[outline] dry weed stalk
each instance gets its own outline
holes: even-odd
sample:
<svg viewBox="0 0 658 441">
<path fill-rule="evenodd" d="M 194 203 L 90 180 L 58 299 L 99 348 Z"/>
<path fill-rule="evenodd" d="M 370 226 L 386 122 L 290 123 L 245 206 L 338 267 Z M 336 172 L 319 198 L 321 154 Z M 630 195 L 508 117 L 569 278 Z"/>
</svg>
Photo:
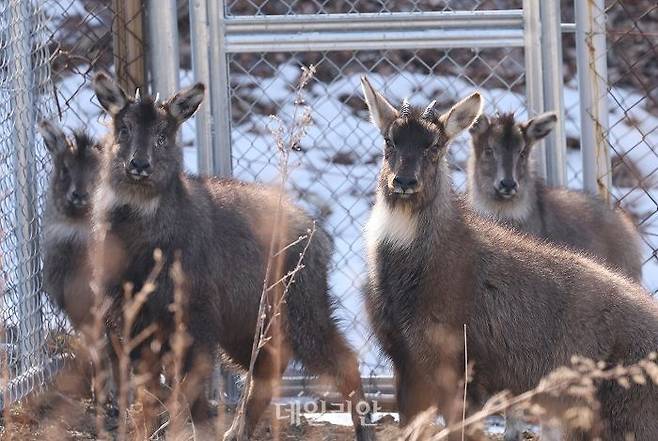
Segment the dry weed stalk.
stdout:
<svg viewBox="0 0 658 441">
<path fill-rule="evenodd" d="M 122 307 L 121 339 L 109 335 L 106 321 L 108 310 L 116 306 L 101 288 L 101 281 L 104 277 L 103 272 L 108 259 L 106 241 L 107 225 L 101 224 L 96 226 L 96 245 L 91 255 L 94 271 L 91 286 L 94 297 L 94 306 L 92 310 L 93 326 L 84 333 L 92 340 L 89 345 L 92 364 L 92 388 L 96 403 L 106 403 L 109 378 L 114 380 L 117 396 L 117 405 L 119 417 L 117 435 L 116 439 L 120 441 L 126 440 L 128 432 L 127 419 L 130 408 L 129 398 L 131 390 L 137 390 L 148 382 L 148 378 L 130 377 L 131 365 L 130 354 L 156 332 L 157 324 L 151 324 L 136 335 L 132 335 L 133 326 L 149 296 L 156 290 L 156 281 L 164 265 L 162 253 L 159 249 L 153 250 L 154 266 L 139 292 L 133 294 L 133 287 L 130 283 L 124 284 L 124 299 Z M 97 436 L 102 439 L 110 439 L 104 428 L 104 413 L 96 411 L 96 426 Z"/>
<path fill-rule="evenodd" d="M 157 278 L 161 272 L 164 265 L 161 249 L 155 249 L 153 254 L 154 260 L 154 266 L 139 292 L 133 295 L 133 285 L 127 282 L 124 286 L 124 301 L 122 305 L 123 321 L 122 319 L 121 341 L 113 337 L 111 342 L 114 350 L 118 357 L 119 378 L 118 405 L 120 415 L 127 415 L 130 403 L 129 399 L 131 388 L 144 394 L 148 391 L 141 390 L 152 378 L 145 376 L 136 376 L 131 379 L 130 374 L 131 359 L 130 354 L 155 333 L 157 329 L 157 323 L 151 323 L 134 336 L 132 334 L 133 326 L 149 296 L 155 291 Z M 127 430 L 127 421 L 125 417 L 119 419 L 118 441 L 126 440 Z M 146 426 L 142 428 L 144 435 L 149 430 Z M 146 408 L 141 408 L 142 412 L 146 412 Z"/>
<path fill-rule="evenodd" d="M 259 307 L 258 317 L 252 346 L 250 364 L 245 378 L 244 389 L 235 416 L 239 421 L 237 433 L 239 439 L 243 439 L 245 435 L 245 417 L 246 403 L 253 387 L 253 373 L 258 354 L 262 348 L 276 336 L 276 332 L 272 328 L 278 321 L 281 306 L 284 302 L 290 286 L 294 281 L 295 274 L 304 268 L 303 259 L 316 228 L 315 223 L 305 236 L 300 237 L 290 244 L 282 244 L 281 232 L 283 228 L 281 216 L 284 193 L 289 174 L 289 156 L 291 151 L 299 149 L 301 140 L 306 134 L 308 127 L 312 124 L 311 111 L 310 107 L 305 104 L 304 89 L 315 73 L 315 67 L 312 65 L 307 68 L 302 66 L 302 72 L 296 89 L 294 110 L 290 124 L 286 124 L 278 116 L 270 116 L 275 125 L 271 130 L 279 157 L 279 193 L 275 213 Z M 300 255 L 295 268 L 281 276 L 280 268 L 283 252 L 305 240 L 306 244 Z M 270 295 L 276 288 L 281 290 L 275 301 L 270 305 Z M 270 282 L 278 268 L 276 282 Z M 299 112 L 300 106 L 303 110 L 300 116 Z"/>
<path fill-rule="evenodd" d="M 104 296 L 94 295 L 94 304 L 91 311 L 92 317 L 92 322 L 88 327 L 83 329 L 81 336 L 84 345 L 87 349 L 88 355 L 92 366 L 91 379 L 92 396 L 95 403 L 103 405 L 109 403 L 108 390 L 113 376 L 112 369 L 108 362 L 108 343 L 106 335 L 105 317 L 110 305 L 108 300 Z M 104 417 L 104 412 L 97 411 L 95 420 L 96 432 L 97 436 L 102 439 L 108 439 L 108 435 L 105 430 Z"/>
<path fill-rule="evenodd" d="M 95 233 L 100 240 L 89 254 L 94 270 L 90 283 L 90 287 L 94 299 L 94 303 L 91 312 L 93 321 L 90 328 L 84 328 L 82 334 L 83 344 L 88 348 L 90 360 L 92 364 L 91 383 L 93 400 L 97 406 L 99 402 L 104 404 L 109 402 L 107 392 L 110 382 L 116 379 L 116 373 L 109 362 L 110 343 L 107 338 L 106 315 L 111 305 L 110 301 L 100 287 L 100 282 L 102 275 L 100 270 L 105 254 L 105 248 L 103 244 L 106 237 L 107 229 L 106 224 L 98 224 Z M 105 430 L 105 414 L 97 409 L 95 421 L 96 435 L 101 439 L 110 439 Z M 116 380 L 114 386 L 116 387 Z"/>
<path fill-rule="evenodd" d="M 597 384 L 606 381 L 615 381 L 622 387 L 627 389 L 635 385 L 644 386 L 651 382 L 658 387 L 658 355 L 654 352 L 635 364 L 624 366 L 619 365 L 610 367 L 603 362 L 598 362 L 579 356 L 572 357 L 571 366 L 566 366 L 556 369 L 541 380 L 537 387 L 515 396 L 511 396 L 506 392 L 499 393 L 490 398 L 482 409 L 463 419 L 460 423 L 449 426 L 429 438 L 432 441 L 446 440 L 453 433 L 465 431 L 482 425 L 487 417 L 503 412 L 514 407 L 528 409 L 532 414 L 541 415 L 546 411 L 540 406 L 531 402 L 540 396 L 559 397 L 566 397 L 578 403 L 563 412 L 564 422 L 573 428 L 588 429 L 597 429 L 594 425 L 598 402 L 596 398 Z M 417 417 L 405 432 L 403 439 L 419 439 L 426 433 L 427 427 L 434 424 L 435 410 L 432 408 Z"/>
<path fill-rule="evenodd" d="M 463 325 L 464 335 L 464 383 L 462 405 L 462 421 L 464 421 L 466 417 L 467 396 L 469 379 L 469 368 L 468 351 L 467 332 L 467 328 L 466 324 Z M 463 427 L 461 433 L 461 441 L 464 441 L 465 437 L 465 427 Z"/>
<path fill-rule="evenodd" d="M 2 386 L 2 403 L 4 404 L 2 412 L 2 418 L 4 425 L 4 429 L 6 433 L 13 433 L 11 413 L 9 404 L 10 402 L 9 387 L 8 387 L 10 379 L 9 360 L 9 353 L 10 349 L 8 343 L 6 330 L 4 326 L 0 326 L 0 341 L 6 342 L 7 348 L 4 350 L 0 351 L 0 379 Z M 3 283 L 0 281 L 0 288 L 3 288 Z"/>
<path fill-rule="evenodd" d="M 170 339 L 171 350 L 168 354 L 165 363 L 165 370 L 171 371 L 171 392 L 165 405 L 169 418 L 154 435 L 169 425 L 170 437 L 175 440 L 184 439 L 185 435 L 185 424 L 190 419 L 188 402 L 183 403 L 184 398 L 189 399 L 193 397 L 186 397 L 184 381 L 194 381 L 194 372 L 189 372 L 187 378 L 184 378 L 185 359 L 192 342 L 192 338 L 188 332 L 186 312 L 186 302 L 184 286 L 184 274 L 180 259 L 180 253 L 178 253 L 170 270 L 170 275 L 174 283 L 174 302 L 170 305 L 170 309 L 173 313 L 175 330 Z M 196 438 L 192 433 L 192 439 Z"/>
</svg>

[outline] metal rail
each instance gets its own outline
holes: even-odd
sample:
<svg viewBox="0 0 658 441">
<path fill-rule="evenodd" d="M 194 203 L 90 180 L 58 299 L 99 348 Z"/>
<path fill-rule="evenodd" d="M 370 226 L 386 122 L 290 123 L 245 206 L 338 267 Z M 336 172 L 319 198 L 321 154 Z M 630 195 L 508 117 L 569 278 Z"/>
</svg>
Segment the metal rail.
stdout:
<svg viewBox="0 0 658 441">
<path fill-rule="evenodd" d="M 583 169 L 583 184 L 584 190 L 609 200 L 609 190 L 611 186 L 610 161 L 608 146 L 606 138 L 608 131 L 607 80 L 607 58 L 605 16 L 604 0 L 583 0 L 575 2 L 577 63 L 581 121 L 581 149 Z"/>
<path fill-rule="evenodd" d="M 535 0 L 523 0 L 524 23 L 525 21 L 524 43 L 525 79 L 527 102 L 527 113 L 530 118 L 544 111 L 544 84 L 541 49 L 542 49 L 541 29 L 542 29 L 540 9 L 540 4 Z M 540 141 L 533 149 L 532 156 L 535 161 L 537 172 L 542 177 L 547 177 L 546 147 L 544 141 Z"/>
<path fill-rule="evenodd" d="M 179 68 L 177 11 L 176 0 L 148 0 L 147 6 L 148 34 L 152 78 L 153 94 L 159 94 L 164 99 L 170 96 L 178 90 L 179 84 Z"/>
<path fill-rule="evenodd" d="M 249 52 L 264 52 L 409 49 L 519 47 L 523 46 L 523 11 L 519 10 L 503 11 L 447 12 L 403 13 L 378 14 L 374 13 L 350 14 L 329 14 L 286 16 L 229 17 L 225 21 L 225 49 L 226 53 Z"/>
<path fill-rule="evenodd" d="M 192 30 L 191 35 L 192 63 L 195 80 L 202 82 L 206 85 L 207 90 L 206 94 L 210 96 L 210 77 L 209 54 L 210 43 L 207 5 L 205 0 L 190 0 L 189 5 L 190 21 Z M 203 175 L 213 175 L 212 126 L 211 101 L 207 98 L 195 115 L 196 126 L 197 156 L 198 174 Z"/>
<path fill-rule="evenodd" d="M 210 69 L 211 101 L 213 120 L 213 144 L 214 148 L 213 163 L 214 174 L 226 177 L 232 175 L 232 156 L 230 132 L 231 110 L 229 74 L 227 55 L 227 45 L 225 39 L 225 0 L 207 0 L 210 29 L 210 40 L 216 44 L 210 44 Z"/>
<path fill-rule="evenodd" d="M 540 6 L 541 34 L 541 49 L 540 54 L 543 73 L 543 111 L 556 111 L 559 117 L 556 127 L 545 139 L 546 182 L 551 186 L 563 186 L 566 182 L 566 140 L 564 118 L 565 120 L 564 103 L 563 76 L 562 67 L 563 63 L 560 18 L 560 3 L 556 1 L 541 1 Z"/>
</svg>

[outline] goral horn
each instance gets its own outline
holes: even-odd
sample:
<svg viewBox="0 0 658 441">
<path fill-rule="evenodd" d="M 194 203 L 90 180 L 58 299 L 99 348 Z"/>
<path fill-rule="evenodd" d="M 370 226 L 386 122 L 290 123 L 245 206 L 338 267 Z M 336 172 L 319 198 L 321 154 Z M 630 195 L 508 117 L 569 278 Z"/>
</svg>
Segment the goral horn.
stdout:
<svg viewBox="0 0 658 441">
<path fill-rule="evenodd" d="M 411 116 L 410 115 L 411 111 L 409 102 L 408 102 L 407 98 L 404 98 L 400 110 L 400 116 L 405 117 Z"/>
<path fill-rule="evenodd" d="M 434 100 L 426 107 L 421 116 L 421 118 L 429 120 L 433 120 L 435 116 L 435 110 L 436 100 Z"/>
</svg>

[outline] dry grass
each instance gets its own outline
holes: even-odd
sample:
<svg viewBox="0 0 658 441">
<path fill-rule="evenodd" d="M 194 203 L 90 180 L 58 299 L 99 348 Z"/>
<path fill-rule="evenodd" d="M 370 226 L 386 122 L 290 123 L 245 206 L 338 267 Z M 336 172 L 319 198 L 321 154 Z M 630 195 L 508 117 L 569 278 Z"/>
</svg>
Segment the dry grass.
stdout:
<svg viewBox="0 0 658 441">
<path fill-rule="evenodd" d="M 249 369 L 246 375 L 244 391 L 239 403 L 237 414 L 237 434 L 241 440 L 245 435 L 245 419 L 246 405 L 249 395 L 253 393 L 253 373 L 258 355 L 265 345 L 277 344 L 281 337 L 278 328 L 282 305 L 286 302 L 287 294 L 298 272 L 304 268 L 303 259 L 315 232 L 315 226 L 304 236 L 291 243 L 283 243 L 281 232 L 286 230 L 282 216 L 283 199 L 289 174 L 289 156 L 291 151 L 296 150 L 312 122 L 310 108 L 304 104 L 304 89 L 315 73 L 313 65 L 308 68 L 303 68 L 296 90 L 295 101 L 295 108 L 291 121 L 287 124 L 277 117 L 272 116 L 275 125 L 272 129 L 272 134 L 279 156 L 279 197 L 274 215 L 272 234 L 270 240 L 266 270 L 261 293 L 258 318 L 255 330 Z M 285 250 L 304 241 L 305 245 L 294 269 L 283 272 L 283 262 Z"/>
<path fill-rule="evenodd" d="M 98 439 L 95 427 L 95 407 L 91 399 L 82 399 L 74 403 L 63 398 L 60 393 L 50 391 L 43 394 L 56 400 L 49 406 L 32 403 L 25 403 L 14 406 L 6 416 L 0 429 L 0 440 L 12 441 L 75 440 L 93 440 Z M 327 423 L 311 423 L 302 416 L 300 425 L 278 424 L 273 427 L 270 414 L 265 414 L 251 439 L 255 441 L 274 441 L 279 440 L 298 441 L 338 441 L 353 439 L 354 433 L 352 427 L 335 425 Z M 386 416 L 376 427 L 377 440 L 390 441 L 401 439 L 402 432 L 393 419 Z M 224 430 L 227 429 L 233 414 L 222 410 L 222 418 L 218 418 L 216 434 L 212 439 L 219 439 Z M 68 417 L 54 414 L 54 409 L 62 405 L 66 400 L 69 411 L 75 407 L 79 413 L 74 416 L 70 413 Z M 108 433 L 116 436 L 117 421 L 109 421 Z M 442 429 L 437 426 L 430 427 L 430 433 L 437 433 Z M 490 441 L 502 440 L 502 436 L 491 436 Z M 533 440 L 532 435 L 528 434 L 526 440 Z M 129 432 L 129 436 L 135 435 Z"/>
</svg>

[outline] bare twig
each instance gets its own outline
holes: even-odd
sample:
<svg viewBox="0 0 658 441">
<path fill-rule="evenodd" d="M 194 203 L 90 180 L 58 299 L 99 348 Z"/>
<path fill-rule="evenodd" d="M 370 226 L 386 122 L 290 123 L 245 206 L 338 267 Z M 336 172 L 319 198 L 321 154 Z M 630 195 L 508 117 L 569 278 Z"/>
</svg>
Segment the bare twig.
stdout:
<svg viewBox="0 0 658 441">
<path fill-rule="evenodd" d="M 249 396 L 252 392 L 255 363 L 259 352 L 270 340 L 270 332 L 289 288 L 294 280 L 294 275 L 303 268 L 301 263 L 315 230 L 315 224 L 307 236 L 306 245 L 301 253 L 296 267 L 274 283 L 270 283 L 276 259 L 280 258 L 283 253 L 303 240 L 301 237 L 287 245 L 282 244 L 281 232 L 283 197 L 287 180 L 289 175 L 289 156 L 290 152 L 299 148 L 300 141 L 305 135 L 308 127 L 311 123 L 310 108 L 304 104 L 303 90 L 314 74 L 315 67 L 302 68 L 302 74 L 298 84 L 293 115 L 290 126 L 286 126 L 279 117 L 271 116 L 276 125 L 271 131 L 279 154 L 279 172 L 280 176 L 278 198 L 274 215 L 272 234 L 270 238 L 268 256 L 262 288 L 257 321 L 252 348 L 249 368 L 245 378 L 245 387 L 239 403 L 235 418 L 238 420 L 237 433 L 239 439 L 244 438 L 246 426 L 245 418 L 246 404 Z M 283 292 L 274 305 L 269 305 L 270 291 L 283 283 Z M 300 107 L 304 108 L 301 117 L 298 112 Z"/>
<path fill-rule="evenodd" d="M 155 333 L 157 329 L 157 324 L 152 323 L 135 336 L 132 335 L 133 326 L 141 310 L 148 299 L 149 295 L 153 293 L 156 287 L 156 281 L 162 270 L 164 264 L 161 250 L 157 249 L 153 252 L 154 266 L 139 292 L 133 295 L 133 288 L 131 284 L 126 284 L 124 288 L 123 318 L 122 329 L 122 343 L 114 338 L 112 343 L 119 358 L 119 380 L 118 405 L 120 413 L 127 412 L 129 404 L 130 383 L 129 379 L 130 373 L 130 353 Z M 126 439 L 127 427 L 125 418 L 120 418 L 117 439 L 121 441 Z M 140 387 L 150 379 L 146 378 L 135 378 L 133 382 L 135 387 Z"/>
<path fill-rule="evenodd" d="M 180 439 L 189 414 L 189 404 L 183 407 L 181 403 L 185 397 L 183 389 L 183 379 L 186 355 L 192 343 L 192 339 L 187 329 L 185 310 L 186 306 L 184 292 L 184 275 L 179 253 L 176 258 L 171 269 L 170 274 L 174 284 L 174 302 L 169 308 L 174 314 L 174 320 L 175 330 L 170 339 L 170 345 L 172 349 L 171 355 L 173 359 L 168 364 L 173 366 L 172 390 L 165 406 L 169 414 L 169 419 L 166 423 L 171 425 L 172 439 Z"/>
<path fill-rule="evenodd" d="M 581 357 L 573 357 L 571 367 L 558 368 L 541 380 L 538 386 L 514 397 L 507 397 L 505 393 L 492 397 L 482 409 L 455 425 L 447 427 L 432 437 L 430 441 L 437 441 L 445 439 L 452 433 L 458 430 L 462 431 L 466 428 L 482 422 L 486 418 L 492 415 L 500 413 L 512 407 L 528 403 L 538 396 L 546 394 L 555 396 L 561 394 L 580 400 L 586 400 L 591 407 L 597 404 L 595 383 L 605 381 L 617 381 L 622 387 L 629 388 L 632 384 L 641 385 L 646 384 L 648 379 L 658 386 L 658 365 L 656 361 L 658 357 L 657 353 L 652 353 L 644 359 L 632 365 L 607 368 L 605 364 Z"/>
</svg>

